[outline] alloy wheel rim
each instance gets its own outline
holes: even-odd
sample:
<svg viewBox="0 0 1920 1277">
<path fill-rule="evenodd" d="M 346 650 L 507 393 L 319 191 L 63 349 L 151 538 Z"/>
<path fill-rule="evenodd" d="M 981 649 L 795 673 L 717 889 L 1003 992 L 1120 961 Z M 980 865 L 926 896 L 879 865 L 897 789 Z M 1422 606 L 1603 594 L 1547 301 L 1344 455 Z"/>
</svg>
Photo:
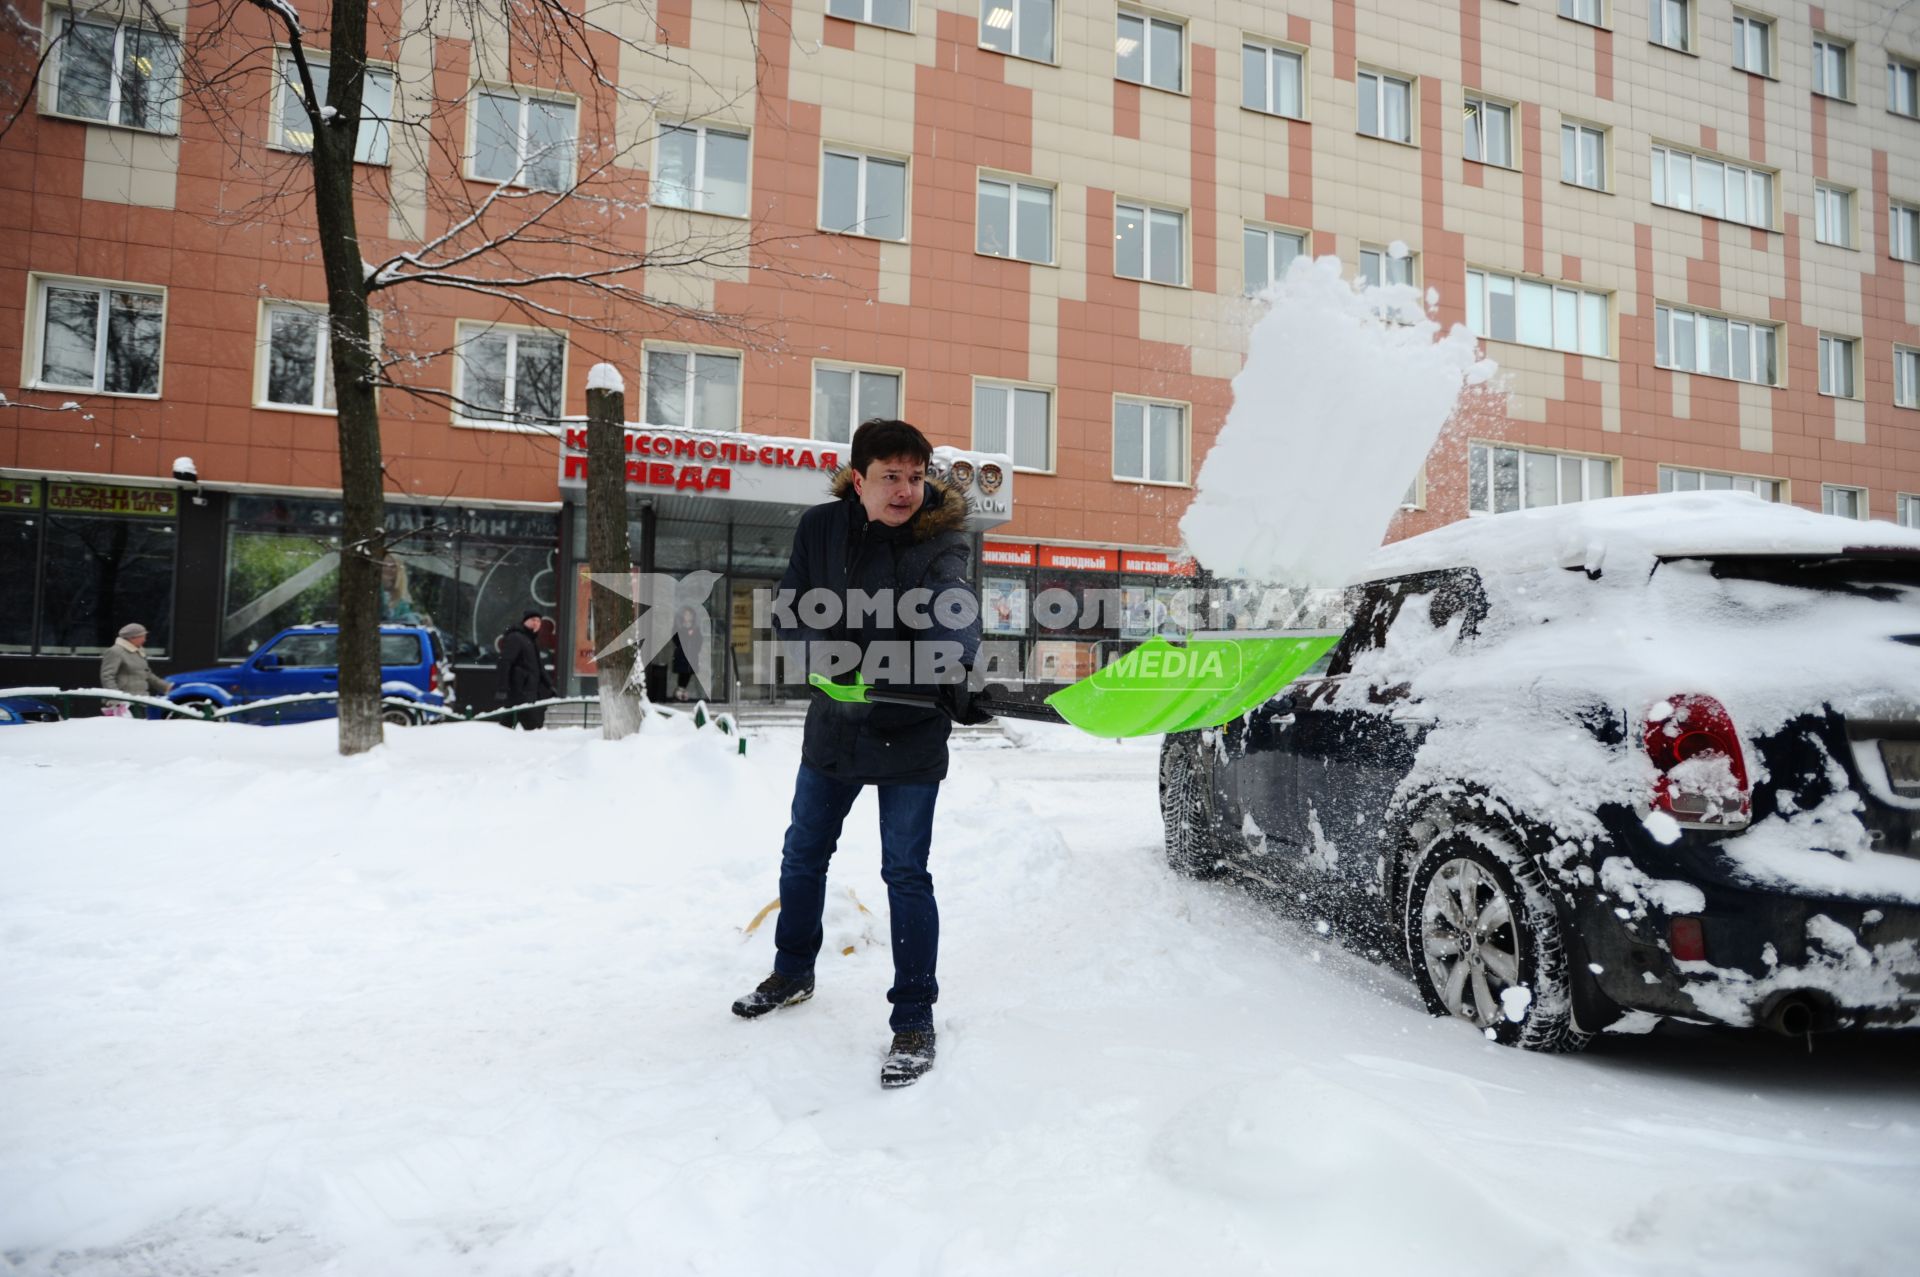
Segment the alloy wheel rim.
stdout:
<svg viewBox="0 0 1920 1277">
<path fill-rule="evenodd" d="M 1491 872 L 1472 859 L 1456 858 L 1445 862 L 1429 880 L 1421 904 L 1421 951 L 1429 979 L 1450 1013 L 1485 1029 L 1504 1019 L 1503 992 L 1519 984 L 1519 944 L 1511 900 Z"/>
</svg>

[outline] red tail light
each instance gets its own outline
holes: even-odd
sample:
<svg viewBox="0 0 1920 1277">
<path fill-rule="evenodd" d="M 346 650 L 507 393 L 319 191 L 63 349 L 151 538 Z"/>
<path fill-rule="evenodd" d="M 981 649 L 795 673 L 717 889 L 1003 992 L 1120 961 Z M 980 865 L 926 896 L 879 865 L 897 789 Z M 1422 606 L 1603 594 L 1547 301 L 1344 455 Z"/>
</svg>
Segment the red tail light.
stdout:
<svg viewBox="0 0 1920 1277">
<path fill-rule="evenodd" d="M 1702 695 L 1678 695 L 1658 703 L 1650 710 L 1642 733 L 1647 754 L 1659 774 L 1651 806 L 1682 823 L 1700 825 L 1746 824 L 1750 809 L 1751 788 L 1741 743 L 1725 707 L 1714 698 Z"/>
<path fill-rule="evenodd" d="M 430 663 L 430 670 L 428 692 L 439 692 L 441 683 L 440 666 L 438 659 L 432 659 Z"/>
<path fill-rule="evenodd" d="M 1679 916 L 1671 919 L 1669 925 L 1669 948 L 1674 959 L 1682 961 L 1706 961 L 1706 953 L 1702 920 L 1694 916 Z"/>
</svg>

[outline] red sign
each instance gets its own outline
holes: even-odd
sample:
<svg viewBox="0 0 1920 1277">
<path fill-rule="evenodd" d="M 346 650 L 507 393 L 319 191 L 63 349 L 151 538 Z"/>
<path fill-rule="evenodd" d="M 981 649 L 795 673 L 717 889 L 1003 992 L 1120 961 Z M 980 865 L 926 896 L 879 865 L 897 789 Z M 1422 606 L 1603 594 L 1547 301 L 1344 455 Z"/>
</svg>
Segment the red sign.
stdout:
<svg viewBox="0 0 1920 1277">
<path fill-rule="evenodd" d="M 989 541 L 982 541 L 981 561 L 987 565 L 1018 567 L 1032 567 L 1035 560 L 1035 546 Z"/>
<path fill-rule="evenodd" d="M 1087 571 L 1110 572 L 1116 570 L 1117 553 L 1112 549 L 1049 546 L 1039 546 L 1039 565 L 1045 567 Z"/>
<path fill-rule="evenodd" d="M 1192 576 L 1196 570 L 1196 564 L 1190 559 L 1176 559 L 1162 553 L 1121 550 L 1121 572 L 1167 576 Z"/>
</svg>

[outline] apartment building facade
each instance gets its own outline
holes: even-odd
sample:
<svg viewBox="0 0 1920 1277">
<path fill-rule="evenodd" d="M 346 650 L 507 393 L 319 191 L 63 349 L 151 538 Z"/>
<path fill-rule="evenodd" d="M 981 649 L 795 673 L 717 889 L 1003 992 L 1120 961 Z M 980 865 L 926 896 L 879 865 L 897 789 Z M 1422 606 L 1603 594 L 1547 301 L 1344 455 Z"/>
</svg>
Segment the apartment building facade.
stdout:
<svg viewBox="0 0 1920 1277">
<path fill-rule="evenodd" d="M 1101 0 L 664 0 L 591 11 L 607 32 L 592 76 L 555 70 L 478 10 L 376 12 L 358 178 L 363 256 L 376 263 L 419 252 L 488 192 L 535 198 L 593 171 L 581 236 L 627 253 L 707 247 L 636 277 L 665 309 L 642 310 L 538 283 L 531 308 L 486 289 L 395 289 L 380 318 L 393 384 L 380 391 L 392 523 L 391 615 L 433 619 L 482 687 L 492 636 L 527 605 L 559 613 L 565 669 L 587 675 L 576 572 L 585 547 L 563 472 L 565 418 L 582 413 L 587 368 L 604 359 L 624 371 L 634 421 L 693 449 L 743 434 L 822 462 L 866 415 L 899 413 L 1017 484 L 1018 502 L 979 523 L 990 630 L 1030 643 L 1037 667 L 1070 675 L 1095 640 L 1126 637 L 1187 572 L 1176 527 L 1209 444 L 1224 422 L 1260 292 L 1299 254 L 1337 255 L 1357 280 L 1411 282 L 1430 290 L 1442 321 L 1469 324 L 1506 373 L 1497 409 L 1448 434 L 1415 481 L 1392 535 L 1525 506 L 1676 488 L 1730 487 L 1858 518 L 1920 519 L 1920 22 L 1881 3 L 1737 5 L 1724 0 L 1325 0 L 1140 6 Z M 313 217 L 298 193 L 305 144 L 282 39 L 263 11 L 229 3 L 149 9 L 80 0 L 37 13 L 50 53 L 34 96 L 0 142 L 0 504 L 0 682 L 74 681 L 123 620 L 142 619 L 167 663 L 238 658 L 273 629 L 329 609 L 338 484 Z M 712 616 L 739 649 L 752 642 L 748 592 L 777 574 L 796 505 L 647 482 L 632 487 L 638 555 L 652 569 L 717 573 Z M 1049 631 L 1029 603 L 1050 588 L 1119 590 L 1127 605 L 1095 625 Z M 177 88 L 217 51 L 219 106 Z M 566 242 L 525 250 L 563 270 L 585 257 Z M 323 50 L 324 11 L 296 4 Z M 172 478 L 178 457 L 194 458 L 197 482 Z"/>
</svg>

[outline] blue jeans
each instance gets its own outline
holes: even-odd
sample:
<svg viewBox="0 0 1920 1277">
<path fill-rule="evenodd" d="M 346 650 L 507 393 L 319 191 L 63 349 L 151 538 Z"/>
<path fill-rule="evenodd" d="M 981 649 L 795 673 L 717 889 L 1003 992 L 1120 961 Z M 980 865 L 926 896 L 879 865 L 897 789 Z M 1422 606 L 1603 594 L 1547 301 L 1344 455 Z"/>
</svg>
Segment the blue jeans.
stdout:
<svg viewBox="0 0 1920 1277">
<path fill-rule="evenodd" d="M 887 996 L 893 1007 L 890 1022 L 894 1033 L 933 1028 L 932 1005 L 939 995 L 935 976 L 939 925 L 932 880 L 927 868 L 938 782 L 877 785 L 882 849 L 882 875 L 888 890 L 895 981 Z M 822 920 L 827 872 L 845 818 L 862 786 L 843 782 L 802 764 L 796 780 L 790 825 L 784 842 L 780 881 L 780 907 L 775 930 L 775 973 L 792 978 L 810 975 L 823 942 Z"/>
</svg>

